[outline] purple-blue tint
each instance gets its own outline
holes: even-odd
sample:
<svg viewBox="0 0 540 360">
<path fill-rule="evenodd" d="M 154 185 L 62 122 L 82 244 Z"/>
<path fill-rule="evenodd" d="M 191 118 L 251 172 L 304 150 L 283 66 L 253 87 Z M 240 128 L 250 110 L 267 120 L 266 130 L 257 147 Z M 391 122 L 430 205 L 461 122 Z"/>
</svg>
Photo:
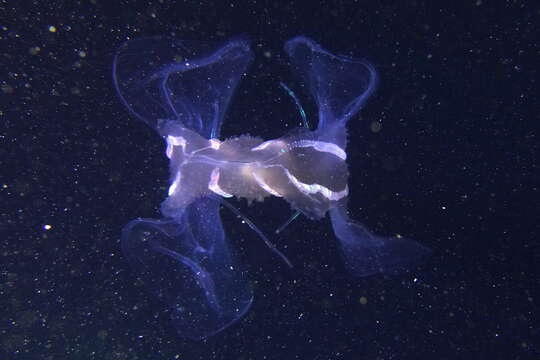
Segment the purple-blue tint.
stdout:
<svg viewBox="0 0 540 360">
<path fill-rule="evenodd" d="M 290 57 L 293 68 L 309 88 L 317 103 L 319 110 L 319 123 L 314 137 L 334 143 L 343 148 L 346 148 L 346 124 L 360 109 L 376 88 L 378 81 L 377 73 L 371 65 L 363 60 L 333 55 L 311 40 L 304 37 L 297 37 L 286 42 L 285 49 Z M 431 251 L 418 243 L 401 237 L 383 237 L 373 234 L 361 224 L 350 219 L 347 213 L 346 198 L 334 205 L 329 211 L 334 232 L 340 243 L 345 265 L 357 276 L 365 276 L 378 273 L 395 274 L 406 270 L 429 255 Z"/>
<path fill-rule="evenodd" d="M 180 40 L 168 38 L 153 37 L 128 41 L 121 46 L 114 60 L 113 71 L 114 84 L 121 100 L 131 113 L 157 130 L 159 120 L 172 120 L 208 138 L 219 137 L 219 130 L 230 99 L 242 74 L 252 60 L 252 54 L 248 42 L 239 38 L 222 44 Z"/>
<path fill-rule="evenodd" d="M 196 339 L 205 338 L 225 328 L 240 318 L 250 307 L 253 297 L 252 289 L 238 268 L 225 237 L 219 213 L 219 201 L 208 197 L 198 199 L 179 211 L 174 218 L 168 217 L 159 220 L 149 219 L 135 219 L 125 226 L 122 232 L 122 248 L 133 269 L 151 292 L 168 306 L 175 327 L 181 336 Z M 218 136 L 222 119 L 232 94 L 241 75 L 250 63 L 252 55 L 247 42 L 239 40 L 229 42 L 217 48 L 203 43 L 191 43 L 165 38 L 151 38 L 126 42 L 119 50 L 114 59 L 113 78 L 119 97 L 131 113 L 157 130 L 159 123 L 167 121 L 175 122 L 208 138 Z"/>
<path fill-rule="evenodd" d="M 312 40 L 300 35 L 286 42 L 285 49 L 290 58 L 293 72 L 299 75 L 308 87 L 318 106 L 319 114 L 317 133 L 320 139 L 332 142 L 343 148 L 346 144 L 346 131 L 345 126 L 348 120 L 359 111 L 366 101 L 374 92 L 378 83 L 377 71 L 365 60 L 333 55 Z"/>
<path fill-rule="evenodd" d="M 136 219 L 127 224 L 122 231 L 122 249 L 133 269 L 149 290 L 160 300 L 168 305 L 173 324 L 181 336 L 194 339 L 201 339 L 212 335 L 227 327 L 245 314 L 252 303 L 253 292 L 237 267 L 226 240 L 219 214 L 219 202 L 210 198 L 204 198 L 190 204 L 179 219 Z"/>
<path fill-rule="evenodd" d="M 254 294 L 235 261 L 223 230 L 219 213 L 220 196 L 262 200 L 268 196 L 282 197 L 296 210 L 315 221 L 329 212 L 335 234 L 339 241 L 345 264 L 357 277 L 379 273 L 394 274 L 407 269 L 429 254 L 429 250 L 418 243 L 399 237 L 383 237 L 375 235 L 347 216 L 348 172 L 346 160 L 347 123 L 359 111 L 376 87 L 378 74 L 367 61 L 332 55 L 310 39 L 298 37 L 286 42 L 285 49 L 291 60 L 292 69 L 312 94 L 319 108 L 318 126 L 315 130 L 297 129 L 277 139 L 266 141 L 256 137 L 245 135 L 221 141 L 217 139 L 226 108 L 239 79 L 251 61 L 252 54 L 246 41 L 237 39 L 217 46 L 167 39 L 155 38 L 129 41 L 120 48 L 114 60 L 113 76 L 118 94 L 131 113 L 154 128 L 166 141 L 171 173 L 169 195 L 161 207 L 163 220 L 137 219 L 127 224 L 122 233 L 122 247 L 134 270 L 155 296 L 167 304 L 175 327 L 182 336 L 197 339 L 210 336 L 229 326 L 244 315 L 251 305 Z M 289 262 L 252 223 L 247 222 L 284 261 Z"/>
</svg>

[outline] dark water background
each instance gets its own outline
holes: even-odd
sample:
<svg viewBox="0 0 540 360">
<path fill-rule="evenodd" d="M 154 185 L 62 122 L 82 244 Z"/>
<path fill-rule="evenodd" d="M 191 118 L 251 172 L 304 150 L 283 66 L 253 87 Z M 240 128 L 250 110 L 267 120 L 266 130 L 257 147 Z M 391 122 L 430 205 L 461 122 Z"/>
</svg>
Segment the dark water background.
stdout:
<svg viewBox="0 0 540 360">
<path fill-rule="evenodd" d="M 429 359 L 538 359 L 540 355 L 539 296 L 538 133 L 539 8 L 533 1 L 399 2 L 307 1 L 288 2 L 96 1 L 3 1 L 0 6 L 0 348 L 2 359 Z M 158 302 L 146 293 L 130 269 L 119 248 L 119 233 L 124 223 L 138 216 L 155 217 L 167 190 L 167 166 L 161 139 L 141 122 L 131 117 L 116 97 L 110 78 L 113 51 L 128 38 L 167 34 L 186 39 L 221 40 L 240 33 L 251 37 L 256 59 L 233 99 L 222 134 L 228 136 L 247 133 L 274 139 L 299 120 L 293 102 L 279 86 L 281 80 L 294 86 L 281 45 L 296 34 L 308 35 L 333 52 L 370 59 L 382 77 L 378 91 L 358 117 L 350 123 L 351 207 L 353 216 L 383 235 L 401 233 L 434 249 L 434 256 L 425 264 L 402 276 L 353 278 L 343 269 L 328 220 L 317 222 L 302 219 L 292 224 L 283 235 L 272 238 L 297 266 L 292 270 L 285 268 L 239 220 L 223 210 L 226 229 L 257 295 L 250 313 L 230 329 L 201 343 L 179 339 Z M 291 212 L 285 202 L 271 201 L 249 207 L 239 206 L 269 233 Z M 303 99 L 309 117 L 315 117 L 315 106 Z"/>
</svg>

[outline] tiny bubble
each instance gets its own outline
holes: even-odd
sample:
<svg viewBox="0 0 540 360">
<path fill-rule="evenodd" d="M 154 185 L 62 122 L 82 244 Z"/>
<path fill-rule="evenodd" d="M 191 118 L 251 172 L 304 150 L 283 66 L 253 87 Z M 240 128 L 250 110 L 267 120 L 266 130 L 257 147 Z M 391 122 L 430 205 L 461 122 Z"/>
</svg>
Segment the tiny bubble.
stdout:
<svg viewBox="0 0 540 360">
<path fill-rule="evenodd" d="M 36 47 L 31 47 L 29 50 L 29 54 L 33 55 L 37 55 L 41 50 L 42 49 L 38 46 L 34 46 Z"/>
<path fill-rule="evenodd" d="M 364 296 L 363 296 L 359 298 L 359 303 L 362 305 L 366 305 L 368 301 L 366 297 Z"/>
</svg>

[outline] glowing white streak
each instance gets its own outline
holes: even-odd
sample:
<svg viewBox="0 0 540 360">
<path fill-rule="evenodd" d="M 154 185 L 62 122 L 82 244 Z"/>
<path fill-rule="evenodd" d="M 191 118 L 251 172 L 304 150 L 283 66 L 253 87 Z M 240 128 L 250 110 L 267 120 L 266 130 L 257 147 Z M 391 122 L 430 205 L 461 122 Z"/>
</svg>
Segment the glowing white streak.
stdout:
<svg viewBox="0 0 540 360">
<path fill-rule="evenodd" d="M 345 151 L 337 145 L 333 143 L 321 141 L 313 140 L 302 140 L 296 141 L 289 145 L 288 145 L 281 140 L 269 140 L 251 149 L 253 151 L 263 150 L 273 145 L 277 145 L 282 149 L 300 147 L 313 147 L 318 151 L 323 152 L 330 153 L 338 157 L 345 161 L 347 156 Z"/>
<path fill-rule="evenodd" d="M 210 147 L 213 149 L 217 150 L 219 149 L 221 145 L 221 141 L 218 139 L 213 138 L 209 140 L 210 142 Z"/>
<path fill-rule="evenodd" d="M 284 169 L 285 173 L 289 179 L 295 186 L 299 191 L 307 195 L 319 193 L 323 196 L 331 201 L 336 201 L 348 195 L 348 187 L 347 185 L 343 191 L 335 192 L 322 185 L 318 184 L 307 184 L 301 182 L 288 171 L 288 169 Z"/>
<path fill-rule="evenodd" d="M 166 154 L 167 158 L 171 159 L 174 148 L 174 146 L 180 146 L 185 150 L 186 145 L 187 143 L 185 139 L 183 137 L 179 136 L 179 137 L 168 135 L 166 141 L 167 144 L 166 149 Z"/>
<path fill-rule="evenodd" d="M 168 190 L 168 194 L 169 196 L 173 195 L 176 191 L 178 187 L 180 180 L 181 176 L 179 171 L 176 175 L 175 179 L 171 185 Z"/>
<path fill-rule="evenodd" d="M 211 178 L 209 182 L 208 187 L 211 191 L 221 196 L 226 197 L 228 198 L 233 196 L 234 195 L 228 193 L 221 189 L 218 183 L 219 181 L 220 173 L 219 168 L 214 168 L 211 174 Z"/>
<path fill-rule="evenodd" d="M 269 193 L 277 197 L 282 197 L 282 195 L 278 192 L 270 187 L 266 182 L 255 173 L 252 173 L 252 175 L 260 187 Z"/>
<path fill-rule="evenodd" d="M 342 159 L 342 160 L 346 160 L 347 155 L 345 151 L 335 144 L 327 142 L 310 140 L 300 140 L 292 144 L 292 147 L 312 147 L 319 151 L 323 152 L 330 153 Z"/>
<path fill-rule="evenodd" d="M 284 147 L 284 142 L 280 140 L 268 140 L 270 141 L 266 141 L 259 145 L 251 149 L 251 151 L 254 151 L 263 150 L 270 146 L 275 144 L 281 146 L 279 147 Z"/>
</svg>

